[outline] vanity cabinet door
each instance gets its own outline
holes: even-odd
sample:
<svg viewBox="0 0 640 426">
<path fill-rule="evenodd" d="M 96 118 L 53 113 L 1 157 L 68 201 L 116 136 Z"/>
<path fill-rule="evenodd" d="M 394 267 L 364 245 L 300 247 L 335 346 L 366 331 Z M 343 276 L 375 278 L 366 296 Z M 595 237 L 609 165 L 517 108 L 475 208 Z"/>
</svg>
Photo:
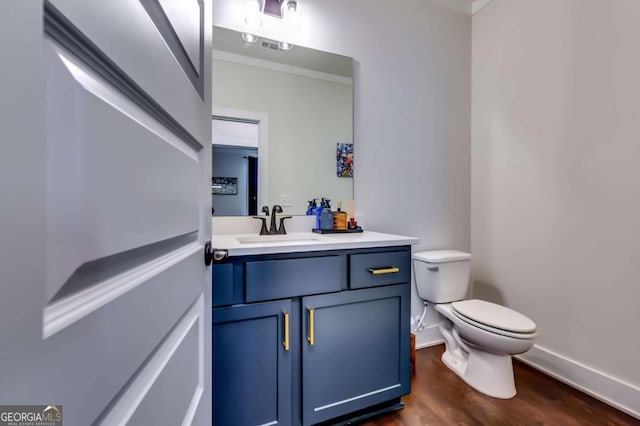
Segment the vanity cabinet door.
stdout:
<svg viewBox="0 0 640 426">
<path fill-rule="evenodd" d="M 292 378 L 291 333 L 290 335 L 292 305 L 291 300 L 282 300 L 273 302 L 239 305 L 213 310 L 213 350 L 215 354 L 213 360 L 213 424 L 223 426 L 290 425 L 292 408 L 291 384 Z"/>
<path fill-rule="evenodd" d="M 330 419 L 397 398 L 410 392 L 410 284 L 397 285 L 306 297 L 302 299 L 302 320 L 303 346 L 302 354 L 303 410 L 303 425 L 309 425 Z"/>
</svg>

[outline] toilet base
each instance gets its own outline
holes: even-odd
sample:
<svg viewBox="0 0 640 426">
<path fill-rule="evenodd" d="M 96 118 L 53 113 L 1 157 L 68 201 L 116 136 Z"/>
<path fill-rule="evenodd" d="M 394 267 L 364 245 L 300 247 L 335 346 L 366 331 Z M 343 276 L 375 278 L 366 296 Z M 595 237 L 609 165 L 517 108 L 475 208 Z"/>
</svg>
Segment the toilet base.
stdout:
<svg viewBox="0 0 640 426">
<path fill-rule="evenodd" d="M 469 385 L 478 391 L 489 396 L 502 399 L 509 399 L 515 396 L 516 392 L 512 362 L 511 356 L 498 355 L 486 352 L 472 350 L 468 352 L 458 347 L 452 351 L 448 347 L 442 356 L 443 363 Z"/>
</svg>

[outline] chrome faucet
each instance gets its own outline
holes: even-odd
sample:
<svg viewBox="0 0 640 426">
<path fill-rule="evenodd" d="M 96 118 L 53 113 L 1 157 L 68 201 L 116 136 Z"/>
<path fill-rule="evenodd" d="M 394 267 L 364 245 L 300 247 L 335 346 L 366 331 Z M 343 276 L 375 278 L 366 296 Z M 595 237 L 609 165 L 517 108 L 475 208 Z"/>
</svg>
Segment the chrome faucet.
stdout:
<svg viewBox="0 0 640 426">
<path fill-rule="evenodd" d="M 263 206 L 261 210 L 266 216 L 254 216 L 253 219 L 259 219 L 262 221 L 261 228 L 259 235 L 267 235 L 286 234 L 286 230 L 284 224 L 284 220 L 291 218 L 291 216 L 286 216 L 280 217 L 280 223 L 279 227 L 276 225 L 277 221 L 277 213 L 282 213 L 282 207 L 279 205 L 274 205 L 272 209 L 271 221 L 269 230 L 267 230 L 266 223 L 266 219 L 269 215 L 269 210 L 268 206 Z"/>
</svg>

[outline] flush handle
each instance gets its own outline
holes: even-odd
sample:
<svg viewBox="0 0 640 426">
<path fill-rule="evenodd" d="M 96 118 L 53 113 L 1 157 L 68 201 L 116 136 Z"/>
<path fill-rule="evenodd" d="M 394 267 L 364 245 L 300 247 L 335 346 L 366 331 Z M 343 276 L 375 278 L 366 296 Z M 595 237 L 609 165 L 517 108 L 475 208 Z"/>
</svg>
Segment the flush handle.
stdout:
<svg viewBox="0 0 640 426">
<path fill-rule="evenodd" d="M 433 267 L 428 267 L 427 269 L 432 272 L 437 272 L 439 271 L 439 267 L 435 266 Z"/>
</svg>

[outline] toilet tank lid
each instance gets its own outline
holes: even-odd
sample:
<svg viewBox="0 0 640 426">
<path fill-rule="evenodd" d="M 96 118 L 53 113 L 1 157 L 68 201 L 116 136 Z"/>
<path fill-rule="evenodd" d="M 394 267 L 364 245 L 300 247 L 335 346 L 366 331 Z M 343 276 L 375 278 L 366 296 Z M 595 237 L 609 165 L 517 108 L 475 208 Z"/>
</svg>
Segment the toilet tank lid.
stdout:
<svg viewBox="0 0 640 426">
<path fill-rule="evenodd" d="M 471 259 L 471 254 L 465 252 L 453 250 L 435 250 L 433 251 L 428 251 L 418 252 L 413 254 L 413 259 L 419 260 L 424 262 L 433 263 L 439 263 L 456 261 L 467 260 Z"/>
</svg>

